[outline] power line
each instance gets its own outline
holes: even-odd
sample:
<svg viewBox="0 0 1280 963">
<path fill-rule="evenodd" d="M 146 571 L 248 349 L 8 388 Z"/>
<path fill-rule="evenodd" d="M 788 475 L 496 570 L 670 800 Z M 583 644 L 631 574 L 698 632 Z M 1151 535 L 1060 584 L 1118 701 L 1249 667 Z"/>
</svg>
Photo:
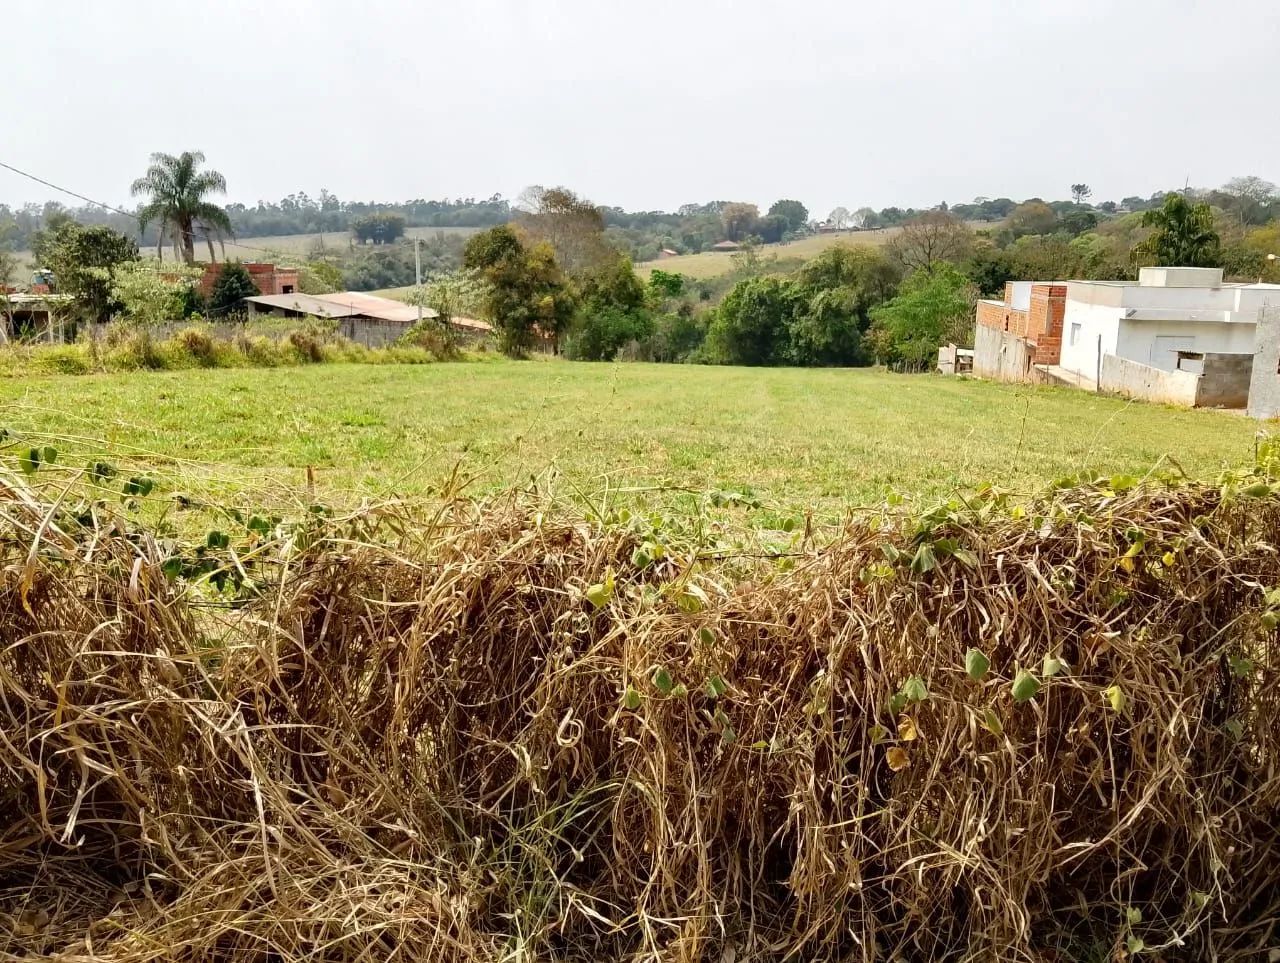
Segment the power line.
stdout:
<svg viewBox="0 0 1280 963">
<path fill-rule="evenodd" d="M 130 212 L 91 198 L 72 190 L 60 186 L 42 178 L 1 161 L 0 167 L 5 169 L 55 190 L 104 209 L 131 218 L 139 223 L 139 237 L 143 233 L 141 221 L 136 212 Z M 219 238 L 219 243 L 273 256 L 282 253 L 265 248 L 261 248 L 244 244 L 233 239 L 229 240 Z M 209 236 L 206 230 L 206 239 Z"/>
</svg>

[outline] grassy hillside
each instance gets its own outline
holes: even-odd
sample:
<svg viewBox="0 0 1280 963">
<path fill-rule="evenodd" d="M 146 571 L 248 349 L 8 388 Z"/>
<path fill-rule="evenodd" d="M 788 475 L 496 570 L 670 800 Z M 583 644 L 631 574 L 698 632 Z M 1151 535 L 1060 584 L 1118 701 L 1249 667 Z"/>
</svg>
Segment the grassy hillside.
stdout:
<svg viewBox="0 0 1280 963">
<path fill-rule="evenodd" d="M 1026 494 L 1081 468 L 1141 474 L 1169 452 L 1193 476 L 1211 476 L 1221 465 L 1250 459 L 1257 424 L 1233 415 L 1134 404 L 1063 389 L 1020 387 L 931 376 L 901 376 L 873 370 L 766 369 L 496 361 L 414 367 L 342 365 L 263 370 L 199 370 L 0 381 L 0 425 L 32 436 L 54 436 L 67 464 L 82 464 L 96 456 L 129 457 L 150 471 L 235 488 L 264 489 L 278 482 L 296 486 L 307 466 L 314 466 L 318 485 L 334 493 L 427 495 L 458 466 L 481 490 L 524 484 L 554 467 L 561 491 L 583 493 L 652 487 L 750 489 L 770 504 L 830 509 L 875 503 L 891 491 L 928 499 L 992 482 Z"/>
<path fill-rule="evenodd" d="M 325 247 L 338 251 L 345 251 L 351 242 L 351 234 L 345 231 L 257 237 L 239 237 L 226 245 L 226 257 L 246 261 L 263 260 L 273 253 L 284 256 L 306 257 L 322 242 Z M 413 227 L 406 230 L 406 237 L 433 238 L 439 233 L 469 236 L 481 229 L 470 227 Z M 25 275 L 35 268 L 34 257 L 30 251 L 21 251 L 17 253 L 21 275 L 15 280 L 24 284 L 28 279 Z M 196 258 L 207 259 L 207 248 L 202 241 L 196 245 Z M 155 255 L 155 246 L 145 246 L 140 249 L 143 255 Z M 218 256 L 222 257 L 222 250 L 215 244 Z M 166 248 L 166 258 L 171 256 L 171 248 Z"/>
<path fill-rule="evenodd" d="M 828 248 L 840 244 L 864 244 L 878 246 L 884 244 L 898 232 L 897 227 L 879 231 L 851 232 L 810 236 L 790 243 L 767 245 L 758 248 L 762 257 L 776 256 L 779 261 L 802 262 L 815 257 Z M 637 270 L 646 274 L 654 268 L 681 273 L 694 278 L 704 279 L 724 274 L 732 270 L 732 252 L 705 252 L 697 254 L 683 255 L 637 264 Z"/>
</svg>

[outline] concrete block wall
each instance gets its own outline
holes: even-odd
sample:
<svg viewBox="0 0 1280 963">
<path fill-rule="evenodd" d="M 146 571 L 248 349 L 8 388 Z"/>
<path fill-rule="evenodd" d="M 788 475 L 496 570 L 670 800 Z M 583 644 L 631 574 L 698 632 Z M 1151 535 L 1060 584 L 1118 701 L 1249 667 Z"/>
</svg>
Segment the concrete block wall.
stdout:
<svg viewBox="0 0 1280 963">
<path fill-rule="evenodd" d="M 1267 306 L 1260 310 L 1256 325 L 1254 361 L 1252 365 L 1248 401 L 1248 414 L 1254 418 L 1269 419 L 1280 417 L 1280 307 Z"/>
<path fill-rule="evenodd" d="M 1025 382 L 1037 380 L 1032 364 L 1034 348 L 1026 339 L 1010 332 L 988 326 L 978 325 L 975 336 L 973 372 L 977 376 L 995 380 L 1013 382 Z"/>
<path fill-rule="evenodd" d="M 411 323 L 376 320 L 356 317 L 342 319 L 339 323 L 339 332 L 350 341 L 372 348 L 384 347 L 393 343 L 401 337 L 412 327 Z"/>
<path fill-rule="evenodd" d="M 1195 407 L 1200 376 L 1184 371 L 1166 371 L 1113 355 L 1103 355 L 1098 388 L 1099 392 L 1128 398 L 1187 407 Z"/>
<path fill-rule="evenodd" d="M 1254 355 L 1241 353 L 1205 353 L 1203 357 L 1203 371 L 1199 378 L 1195 403 L 1197 407 L 1245 408 L 1249 402 L 1251 377 L 1254 365 Z"/>
</svg>

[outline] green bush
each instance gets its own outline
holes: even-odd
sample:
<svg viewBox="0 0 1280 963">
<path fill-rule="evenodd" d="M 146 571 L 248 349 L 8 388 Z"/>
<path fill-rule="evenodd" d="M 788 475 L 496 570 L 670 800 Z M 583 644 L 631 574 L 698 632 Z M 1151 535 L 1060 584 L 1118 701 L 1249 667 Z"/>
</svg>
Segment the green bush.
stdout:
<svg viewBox="0 0 1280 963">
<path fill-rule="evenodd" d="M 179 332 L 173 340 L 194 359 L 203 366 L 210 367 L 216 366 L 217 356 L 214 339 L 210 336 L 208 332 L 195 327 L 191 327 Z"/>
<path fill-rule="evenodd" d="M 584 311 L 577 321 L 567 341 L 566 350 L 568 357 L 575 360 L 600 361 L 613 360 L 624 346 L 634 342 L 643 342 L 650 338 L 654 331 L 654 322 L 651 314 L 642 308 L 627 310 L 616 307 L 602 307 L 588 313 Z"/>
<path fill-rule="evenodd" d="M 400 343 L 383 348 L 370 348 L 334 335 L 321 326 L 305 326 L 270 337 L 249 328 L 242 329 L 230 342 L 216 338 L 208 328 L 192 326 L 166 339 L 155 339 L 146 326 L 110 325 L 99 339 L 70 344 L 0 347 L 0 377 L 47 373 L 81 375 L 97 370 L 111 372 L 205 368 L 271 367 L 321 363 L 395 364 L 425 364 L 462 356 L 456 347 L 441 340 L 424 337 L 415 339 L 418 343 Z"/>
<path fill-rule="evenodd" d="M 108 331 L 107 348 L 103 355 L 103 364 L 108 371 L 124 371 L 145 369 L 158 370 L 170 366 L 171 359 L 158 349 L 146 328 L 138 327 Z"/>
<path fill-rule="evenodd" d="M 420 323 L 413 325 L 396 343 L 396 347 L 416 347 L 424 350 L 438 360 L 446 360 L 458 357 L 460 353 L 450 331 L 437 320 L 425 319 Z"/>
<path fill-rule="evenodd" d="M 290 333 L 287 339 L 288 343 L 295 351 L 300 361 L 307 363 L 318 363 L 324 360 L 322 339 L 313 332 L 299 329 Z"/>
</svg>

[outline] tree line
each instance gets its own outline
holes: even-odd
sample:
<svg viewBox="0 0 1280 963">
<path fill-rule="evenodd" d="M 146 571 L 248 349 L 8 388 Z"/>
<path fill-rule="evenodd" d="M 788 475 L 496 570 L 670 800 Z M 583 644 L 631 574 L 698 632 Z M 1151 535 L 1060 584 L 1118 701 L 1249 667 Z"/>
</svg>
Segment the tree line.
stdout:
<svg viewBox="0 0 1280 963">
<path fill-rule="evenodd" d="M 615 358 L 757 365 L 855 365 L 879 363 L 907 370 L 929 369 L 941 343 L 969 343 L 975 299 L 1001 295 L 1008 280 L 1131 279 L 1146 264 L 1222 266 L 1229 276 L 1257 279 L 1277 270 L 1267 255 L 1279 246 L 1276 186 L 1250 178 L 1251 198 L 1237 180 L 1215 197 L 1233 199 L 1226 207 L 1215 206 L 1210 192 L 1169 192 L 1141 211 L 1107 213 L 1088 204 L 1088 184 L 1072 184 L 1073 201 L 1052 204 L 1034 198 L 1011 207 L 1003 221 L 978 229 L 942 207 L 920 213 L 901 224 L 884 246 L 836 244 L 793 272 L 783 272 L 744 235 L 745 249 L 733 257 L 733 269 L 720 289 L 657 268 L 642 283 L 626 253 L 611 243 L 607 213 L 567 190 L 543 191 L 516 221 L 471 239 L 464 254 L 464 265 L 484 281 L 483 312 L 496 323 L 504 349 L 518 355 L 542 342 L 577 358 L 600 361 Z M 760 213 L 722 205 L 718 217 L 730 222 Z"/>
<path fill-rule="evenodd" d="M 413 296 L 423 299 L 444 290 L 468 292 L 466 309 L 492 319 L 504 350 L 519 355 L 542 345 L 588 361 L 627 358 L 745 364 L 848 365 L 880 363 L 908 369 L 929 366 L 939 342 L 966 339 L 976 297 L 999 295 L 1010 280 L 1131 279 L 1143 264 L 1222 266 L 1228 277 L 1280 280 L 1273 253 L 1280 253 L 1280 194 L 1273 183 L 1244 176 L 1212 190 L 1186 190 L 1093 205 L 1088 183 L 1070 184 L 1070 201 L 976 199 L 972 205 L 940 205 L 929 210 L 833 211 L 825 222 L 815 222 L 802 201 L 781 198 L 763 212 L 754 203 L 723 201 L 685 205 L 672 214 L 602 207 L 564 187 L 529 187 L 512 204 L 496 195 L 485 201 L 409 202 L 404 211 L 344 204 L 324 191 L 317 202 L 296 194 L 279 208 L 307 218 L 309 227 L 328 227 L 324 216 L 341 214 L 360 244 L 335 248 L 322 242 L 299 259 L 303 292 L 406 286 L 414 279 L 413 248 L 401 240 L 410 219 L 475 217 L 495 221 L 468 241 L 444 233 L 423 243 L 424 270 L 433 283 Z M 237 230 L 237 207 L 214 202 L 227 184 L 198 151 L 158 155 L 132 188 L 140 203 L 132 232 L 77 220 L 65 208 L 42 212 L 36 231 L 25 236 L 43 266 L 52 268 L 60 290 L 76 294 L 86 319 L 137 314 L 127 293 L 143 291 L 138 238 L 152 234 L 157 255 L 190 267 L 206 248 L 211 261 Z M 637 250 L 651 243 L 673 250 L 707 245 L 728 239 L 740 247 L 727 276 L 702 282 L 658 269 L 643 280 L 634 269 Z M 767 244 L 825 228 L 867 229 L 892 222 L 894 230 L 882 246 L 835 247 L 788 272 Z M 244 296 L 246 279 L 229 267 L 218 298 L 204 303 L 190 290 L 180 301 L 155 299 L 168 310 L 224 312 Z M 0 228 L 0 282 L 12 275 L 12 250 L 23 236 L 12 221 Z"/>
</svg>

